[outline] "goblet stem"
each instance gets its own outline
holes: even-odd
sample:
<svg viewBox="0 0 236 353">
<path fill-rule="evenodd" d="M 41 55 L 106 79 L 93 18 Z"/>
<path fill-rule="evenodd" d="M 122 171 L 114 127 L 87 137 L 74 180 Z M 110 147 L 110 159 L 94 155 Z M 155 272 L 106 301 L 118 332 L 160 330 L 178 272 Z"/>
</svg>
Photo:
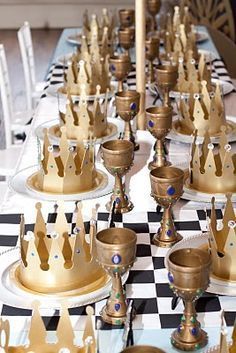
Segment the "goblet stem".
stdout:
<svg viewBox="0 0 236 353">
<path fill-rule="evenodd" d="M 123 90 L 123 82 L 124 81 L 120 80 L 118 82 L 118 92 L 122 92 Z"/>
<path fill-rule="evenodd" d="M 173 221 L 171 209 L 171 205 L 168 205 L 170 206 L 164 208 L 164 211 L 161 223 L 161 227 L 158 230 L 153 239 L 153 243 L 158 246 L 163 247 L 170 247 L 177 242 L 182 239 L 182 236 L 177 233 L 175 229 L 175 226 Z"/>
<path fill-rule="evenodd" d="M 131 122 L 129 121 L 125 121 L 124 139 L 132 142 L 133 143 L 135 142 L 135 138 L 134 138 L 131 126 Z"/>
<path fill-rule="evenodd" d="M 169 90 L 168 88 L 167 88 L 164 89 L 164 90 L 163 105 L 166 106 L 170 106 Z"/>
<path fill-rule="evenodd" d="M 106 309 L 107 314 L 114 317 L 125 317 L 127 309 L 126 300 L 124 293 L 120 274 L 118 272 L 114 273 L 113 272 L 112 281 L 112 287 L 111 294 L 107 302 Z"/>
<path fill-rule="evenodd" d="M 152 18 L 152 24 L 151 28 L 152 26 L 152 31 L 155 31 L 157 29 L 156 24 L 156 15 L 153 15 Z"/>
<path fill-rule="evenodd" d="M 149 83 L 152 83 L 154 80 L 154 73 L 153 66 L 153 62 L 151 59 L 149 62 L 149 74 L 148 79 Z"/>
<path fill-rule="evenodd" d="M 122 180 L 121 176 L 117 173 L 115 175 L 115 183 L 112 196 L 111 195 L 111 200 L 106 206 L 107 210 L 110 211 L 112 205 L 115 200 L 115 206 L 114 213 L 119 214 L 123 213 L 128 212 L 133 209 L 133 205 L 132 203 L 128 198 L 124 191 L 126 186 L 122 184 Z M 127 166 L 126 172 L 129 168 Z"/>
</svg>

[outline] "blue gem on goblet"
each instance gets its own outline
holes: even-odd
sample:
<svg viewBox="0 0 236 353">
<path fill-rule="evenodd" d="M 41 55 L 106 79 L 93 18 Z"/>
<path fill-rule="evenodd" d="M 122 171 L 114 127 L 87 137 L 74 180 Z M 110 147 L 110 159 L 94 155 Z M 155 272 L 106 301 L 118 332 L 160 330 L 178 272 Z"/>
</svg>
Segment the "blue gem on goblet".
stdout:
<svg viewBox="0 0 236 353">
<path fill-rule="evenodd" d="M 178 333 L 180 333 L 182 329 L 182 325 L 179 325 L 177 328 Z"/>
<path fill-rule="evenodd" d="M 173 186 L 169 186 L 167 189 L 167 193 L 169 196 L 173 196 L 174 195 L 176 190 L 175 189 Z"/>
<path fill-rule="evenodd" d="M 115 306 L 114 306 L 116 311 L 118 312 L 120 310 L 121 306 L 119 303 L 116 303 Z"/>
<path fill-rule="evenodd" d="M 170 283 L 174 283 L 174 279 L 173 275 L 169 272 L 168 273 L 168 279 Z"/>
<path fill-rule="evenodd" d="M 132 110 L 136 110 L 137 106 L 138 105 L 134 102 L 130 104 L 130 109 Z"/>
<path fill-rule="evenodd" d="M 197 327 L 193 327 L 191 330 L 191 334 L 194 336 L 196 336 L 198 334 L 198 330 Z"/>
<path fill-rule="evenodd" d="M 111 64 L 110 67 L 111 72 L 112 71 L 116 71 L 116 69 L 115 65 Z"/>
<path fill-rule="evenodd" d="M 152 128 L 154 127 L 154 122 L 151 120 L 149 120 L 148 125 L 151 129 Z"/>
<path fill-rule="evenodd" d="M 119 197 L 117 197 L 115 201 L 118 205 L 121 201 Z"/>
<path fill-rule="evenodd" d="M 120 264 L 121 260 L 121 256 L 118 254 L 116 254 L 112 256 L 112 263 L 116 265 Z"/>
<path fill-rule="evenodd" d="M 172 230 L 168 229 L 166 233 L 168 237 L 169 235 L 169 238 L 172 234 Z"/>
<path fill-rule="evenodd" d="M 130 21 L 130 16 L 127 16 L 126 19 L 128 21 Z"/>
</svg>

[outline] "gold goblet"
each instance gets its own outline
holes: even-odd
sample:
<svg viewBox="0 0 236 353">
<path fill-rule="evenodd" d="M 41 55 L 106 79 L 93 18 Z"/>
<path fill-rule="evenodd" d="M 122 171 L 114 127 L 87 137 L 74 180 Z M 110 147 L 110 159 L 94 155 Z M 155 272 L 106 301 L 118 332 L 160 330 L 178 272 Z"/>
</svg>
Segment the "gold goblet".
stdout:
<svg viewBox="0 0 236 353">
<path fill-rule="evenodd" d="M 174 244 L 182 239 L 182 236 L 176 232 L 174 224 L 172 217 L 171 208 L 179 199 L 183 193 L 184 173 L 181 169 L 170 166 L 165 167 L 161 167 L 154 169 L 150 172 L 151 190 L 151 196 L 155 199 L 158 204 L 164 208 L 164 211 L 161 223 L 161 226 L 158 230 L 157 234 L 154 235 L 153 242 L 156 245 L 162 247 L 170 247 Z"/>
<path fill-rule="evenodd" d="M 147 126 L 150 132 L 157 140 L 155 144 L 155 151 L 153 159 L 148 166 L 150 170 L 159 167 L 166 166 L 171 164 L 166 158 L 163 144 L 165 137 L 171 129 L 172 123 L 173 108 L 168 106 L 162 106 L 160 107 L 154 106 L 146 109 L 147 122 Z"/>
<path fill-rule="evenodd" d="M 134 47 L 135 37 L 135 28 L 133 27 L 128 27 L 126 28 L 121 28 L 118 30 L 118 34 L 119 42 L 120 46 L 124 49 L 126 54 L 129 55 L 129 49 L 133 47 Z"/>
<path fill-rule="evenodd" d="M 178 67 L 175 65 L 159 65 L 156 70 L 156 73 L 157 83 L 161 90 L 163 91 L 164 95 L 163 104 L 166 106 L 170 106 L 170 103 L 169 92 L 176 86 L 178 77 Z"/>
<path fill-rule="evenodd" d="M 122 178 L 129 170 L 132 165 L 134 156 L 134 146 L 132 142 L 125 140 L 111 140 L 103 143 L 101 147 L 101 151 L 105 166 L 109 173 L 115 177 L 115 184 L 111 198 L 110 202 L 105 206 L 109 212 L 115 200 L 115 205 L 114 212 L 119 214 L 123 213 L 128 212 L 133 209 L 133 205 L 126 194 L 124 192 L 125 187 L 122 184 Z"/>
<path fill-rule="evenodd" d="M 160 10 L 161 6 L 161 0 L 147 0 L 147 9 L 149 13 L 152 17 L 152 27 L 151 25 L 152 31 L 155 31 L 157 29 L 156 16 Z"/>
<path fill-rule="evenodd" d="M 121 353 L 165 353 L 164 351 L 158 348 L 152 346 L 142 345 L 138 345 L 136 346 L 132 346 L 128 347 L 121 351 Z"/>
<path fill-rule="evenodd" d="M 136 91 L 132 90 L 127 90 L 129 91 L 118 92 L 115 94 L 115 98 L 116 110 L 121 119 L 125 121 L 124 141 L 125 140 L 131 141 L 134 145 L 134 150 L 138 150 L 139 148 L 139 144 L 135 142 L 135 138 L 133 134 L 131 126 L 131 122 L 137 114 L 139 112 L 140 100 L 140 95 L 141 94 Z"/>
<path fill-rule="evenodd" d="M 135 10 L 133 9 L 120 9 L 119 12 L 119 18 L 121 27 L 125 28 L 129 27 L 134 26 L 135 20 Z"/>
<path fill-rule="evenodd" d="M 118 92 L 124 91 L 123 90 L 123 82 L 127 77 L 132 68 L 132 63 L 131 65 L 130 57 L 126 55 L 122 54 L 120 55 L 111 56 L 109 59 L 110 67 L 111 74 L 112 73 L 118 81 Z"/>
<path fill-rule="evenodd" d="M 171 340 L 172 345 L 181 350 L 189 351 L 198 349 L 206 345 L 208 340 L 206 332 L 202 330 L 199 322 L 198 322 L 194 303 L 203 293 L 209 285 L 209 274 L 211 262 L 210 256 L 207 251 L 195 248 L 184 248 L 172 252 L 167 260 L 168 268 L 168 277 L 171 289 L 173 290 L 175 294 L 183 299 L 185 307 L 181 322 L 177 329 L 172 333 Z"/>
<path fill-rule="evenodd" d="M 99 262 L 112 278 L 112 287 L 110 296 L 107 301 L 106 306 L 104 306 L 100 314 L 104 322 L 115 325 L 120 325 L 124 323 L 126 318 L 127 307 L 125 295 L 122 285 L 121 276 L 132 266 L 136 256 L 136 243 L 137 239 L 135 231 L 125 228 L 110 228 L 101 231 L 96 234 L 96 242 L 97 258 Z"/>
<path fill-rule="evenodd" d="M 158 37 L 151 37 L 147 39 L 146 38 L 145 44 L 146 58 L 149 62 L 148 79 L 148 83 L 150 83 L 154 82 L 155 76 L 154 78 L 153 62 L 155 59 L 159 57 L 159 47 L 160 41 Z"/>
</svg>

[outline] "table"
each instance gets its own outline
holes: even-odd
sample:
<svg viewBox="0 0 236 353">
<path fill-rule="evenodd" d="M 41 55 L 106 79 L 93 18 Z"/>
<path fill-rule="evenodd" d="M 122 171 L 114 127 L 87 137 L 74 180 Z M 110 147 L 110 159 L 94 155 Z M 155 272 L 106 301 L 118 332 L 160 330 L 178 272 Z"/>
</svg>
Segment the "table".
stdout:
<svg viewBox="0 0 236 353">
<path fill-rule="evenodd" d="M 127 298 L 134 298 L 135 305 L 137 310 L 137 316 L 134 322 L 135 342 L 153 344 L 167 351 L 175 352 L 169 342 L 169 336 L 174 327 L 178 325 L 183 308 L 180 302 L 174 312 L 170 309 L 172 294 L 167 283 L 167 272 L 164 266 L 165 249 L 156 248 L 151 242 L 152 235 L 156 232 L 162 215 L 156 213 L 156 204 L 150 196 L 150 189 L 147 164 L 152 157 L 152 147 L 154 140 L 147 131 L 137 131 L 137 138 L 141 145 L 140 151 L 136 153 L 134 165 L 126 179 L 127 188 L 135 207 L 133 211 L 122 216 L 116 216 L 115 221 L 118 227 L 125 226 L 136 230 L 138 239 L 137 258 L 126 285 Z M 0 240 L 1 251 L 7 250 L 16 244 L 18 232 L 19 214 L 24 212 L 26 224 L 32 224 L 35 219 L 34 203 L 38 200 L 26 198 L 9 190 L 7 197 L 0 214 L 1 231 Z M 219 310 L 224 307 L 227 325 L 233 325 L 236 309 L 236 300 L 232 297 L 219 297 L 207 293 L 198 303 L 197 308 L 199 319 L 210 335 L 210 345 L 219 343 L 218 337 L 220 322 Z M 20 170 L 37 163 L 38 149 L 38 144 L 34 131 L 39 125 L 58 116 L 57 98 L 45 94 L 41 100 L 35 112 L 31 130 L 25 143 L 16 171 Z M 201 204 L 190 202 L 180 201 L 174 211 L 174 215 L 176 227 L 185 238 L 191 235 L 207 230 L 206 216 Z M 31 316 L 31 310 L 15 308 L 14 306 L 0 303 L 1 314 L 10 319 L 15 334 L 14 341 L 18 340 L 20 334 L 25 331 L 25 320 Z M 48 85 L 61 81 L 62 67 L 54 64 L 55 59 L 62 54 L 71 52 L 72 48 L 64 39 L 70 34 L 75 32 L 73 28 L 64 30 L 56 48 L 48 76 Z M 112 345 L 114 353 L 121 351 L 122 330 L 101 330 L 101 353 L 108 353 Z M 108 213 L 104 208 L 109 196 L 105 196 L 96 200 L 83 202 L 83 210 L 86 220 L 90 215 L 91 208 L 97 201 L 100 205 L 98 212 L 98 228 L 101 229 L 107 226 Z M 72 308 L 70 313 L 78 338 L 81 336 L 82 325 L 84 321 L 84 308 Z M 222 78 L 230 80 L 211 39 L 203 44 L 204 49 L 212 50 L 217 56 L 215 64 L 216 71 Z M 180 164 L 182 160 L 188 158 L 188 151 L 183 149 L 176 151 L 170 147 L 170 157 L 174 164 Z M 53 212 L 54 202 L 43 201 L 44 212 Z M 96 320 L 99 315 L 99 311 L 105 302 L 104 300 L 94 305 Z M 227 98 L 227 103 L 235 109 L 236 105 L 233 101 L 235 93 L 231 93 Z M 54 311 L 43 311 L 43 317 L 47 323 Z M 66 212 L 72 212 L 74 208 L 74 202 L 66 202 Z M 132 72 L 128 81 L 129 87 L 134 88 L 135 77 Z M 50 329 L 55 329 L 56 319 L 50 320 Z M 153 99 L 147 91 L 148 104 L 152 104 Z M 223 217 L 220 209 L 217 213 L 219 218 Z M 142 193 L 136 191 L 140 189 L 142 184 Z"/>
</svg>

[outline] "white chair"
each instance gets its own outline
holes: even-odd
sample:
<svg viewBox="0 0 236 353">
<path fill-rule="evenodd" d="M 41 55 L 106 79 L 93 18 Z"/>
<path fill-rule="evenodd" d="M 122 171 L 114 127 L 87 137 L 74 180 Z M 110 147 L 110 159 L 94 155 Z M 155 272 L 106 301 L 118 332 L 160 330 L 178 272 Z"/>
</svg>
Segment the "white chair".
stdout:
<svg viewBox="0 0 236 353">
<path fill-rule="evenodd" d="M 12 132 L 16 133 L 20 133 L 27 130 L 26 124 L 29 122 L 33 115 L 33 110 L 28 111 L 16 112 L 13 109 L 13 103 L 10 83 L 7 63 L 5 51 L 3 44 L 0 44 L 0 89 L 2 105 L 3 117 L 4 123 L 8 132 L 12 131 Z M 10 135 L 7 134 L 6 137 L 10 141 L 7 141 L 8 146 L 11 143 L 11 132 Z"/>
<path fill-rule="evenodd" d="M 45 82 L 36 82 L 35 65 L 34 55 L 32 41 L 31 32 L 30 27 L 28 22 L 24 22 L 24 25 L 17 31 L 18 38 L 21 54 L 22 60 L 25 79 L 26 89 L 27 107 L 28 111 L 35 107 L 36 102 L 38 101 L 42 94 L 43 90 L 45 86 Z"/>
</svg>

